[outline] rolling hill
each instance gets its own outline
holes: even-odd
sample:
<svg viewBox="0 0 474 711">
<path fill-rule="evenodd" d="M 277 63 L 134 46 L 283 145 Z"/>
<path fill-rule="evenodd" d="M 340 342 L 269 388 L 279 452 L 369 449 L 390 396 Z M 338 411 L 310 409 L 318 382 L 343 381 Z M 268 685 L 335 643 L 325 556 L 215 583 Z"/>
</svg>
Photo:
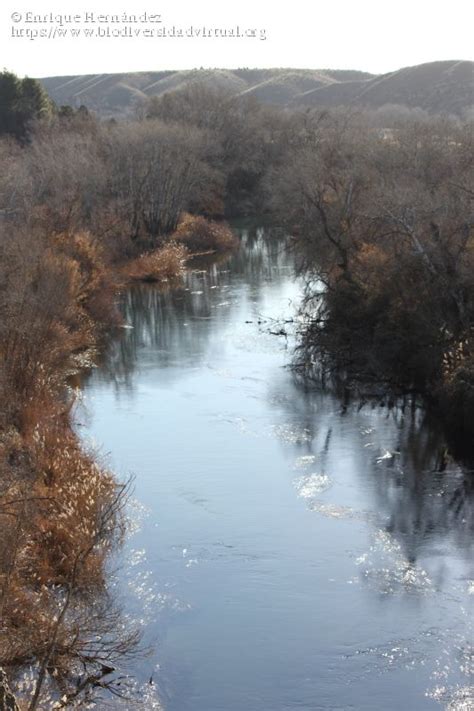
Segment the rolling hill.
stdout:
<svg viewBox="0 0 474 711">
<path fill-rule="evenodd" d="M 46 78 L 40 80 L 57 105 L 69 104 L 76 107 L 82 104 L 103 116 L 130 115 L 138 104 L 150 97 L 177 90 L 190 83 L 202 82 L 214 87 L 222 87 L 237 95 L 252 95 L 264 103 L 297 108 L 347 106 L 365 106 L 374 108 L 390 104 L 421 108 L 429 112 L 462 114 L 474 105 L 474 62 L 453 60 L 428 63 L 381 75 L 374 75 L 358 71 L 324 69 L 320 70 L 276 68 L 272 69 L 201 69 L 174 71 L 143 72 L 126 74 L 105 74 Z"/>
</svg>

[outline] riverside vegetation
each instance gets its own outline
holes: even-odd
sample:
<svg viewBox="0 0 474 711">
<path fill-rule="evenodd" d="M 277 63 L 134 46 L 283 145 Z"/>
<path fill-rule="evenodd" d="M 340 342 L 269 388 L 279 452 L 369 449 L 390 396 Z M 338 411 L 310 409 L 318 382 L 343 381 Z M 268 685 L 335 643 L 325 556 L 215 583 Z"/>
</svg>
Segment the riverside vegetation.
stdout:
<svg viewBox="0 0 474 711">
<path fill-rule="evenodd" d="M 272 182 L 279 205 L 286 205 L 282 220 L 297 227 L 297 242 L 301 249 L 306 284 L 302 329 L 294 366 L 305 377 L 316 378 L 356 397 L 376 396 L 383 402 L 393 402 L 398 398 L 423 399 L 445 422 L 460 453 L 472 456 L 474 411 L 474 240 L 473 199 L 474 135 L 471 124 L 443 118 L 419 119 L 411 117 L 393 122 L 390 131 L 373 131 L 364 115 L 322 114 L 307 118 L 306 126 L 295 142 L 284 168 L 273 175 Z"/>
<path fill-rule="evenodd" d="M 402 397 L 422 398 L 440 413 L 457 436 L 455 444 L 469 451 L 474 419 L 474 355 L 471 338 L 474 318 L 473 151 L 472 122 L 394 107 L 367 113 L 345 110 L 293 112 L 260 105 L 254 100 L 195 84 L 139 106 L 135 120 L 100 122 L 84 108 L 55 107 L 35 81 L 0 74 L 0 314 L 0 391 L 0 527 L 0 664 L 20 708 L 31 710 L 86 705 L 107 692 L 134 701 L 133 690 L 119 675 L 119 663 L 139 651 L 139 632 L 124 623 L 106 581 L 112 557 L 126 530 L 124 511 L 130 485 L 121 483 L 79 444 L 73 428 L 73 375 L 92 364 L 108 330 L 121 324 L 115 297 L 128 282 L 136 279 L 174 284 L 195 254 L 224 252 L 237 246 L 235 237 L 223 219 L 238 215 L 265 215 L 292 234 L 306 284 L 294 367 L 306 380 L 314 379 L 360 397 L 376 396 L 386 402 Z"/>
</svg>

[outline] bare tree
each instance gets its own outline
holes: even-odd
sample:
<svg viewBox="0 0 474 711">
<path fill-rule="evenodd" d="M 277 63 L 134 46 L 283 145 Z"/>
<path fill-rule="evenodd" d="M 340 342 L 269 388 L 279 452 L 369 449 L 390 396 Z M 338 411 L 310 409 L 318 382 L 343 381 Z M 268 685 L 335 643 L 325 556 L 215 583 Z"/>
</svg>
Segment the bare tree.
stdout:
<svg viewBox="0 0 474 711">
<path fill-rule="evenodd" d="M 181 212 L 187 209 L 205 174 L 206 167 L 204 161 L 206 146 L 205 138 L 198 130 L 175 125 L 166 125 L 156 120 L 140 123 L 120 125 L 111 130 L 107 138 L 107 168 L 109 176 L 110 196 L 116 206 L 133 240 L 144 234 L 156 238 L 168 235 L 176 228 Z"/>
</svg>

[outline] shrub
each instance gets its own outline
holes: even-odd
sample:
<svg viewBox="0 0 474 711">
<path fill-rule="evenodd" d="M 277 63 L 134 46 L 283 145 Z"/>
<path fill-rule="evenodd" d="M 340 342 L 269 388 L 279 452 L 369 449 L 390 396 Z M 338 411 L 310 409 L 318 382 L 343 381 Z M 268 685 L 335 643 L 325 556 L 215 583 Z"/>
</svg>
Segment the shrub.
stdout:
<svg viewBox="0 0 474 711">
<path fill-rule="evenodd" d="M 171 242 L 163 247 L 148 253 L 142 255 L 125 266 L 123 270 L 124 275 L 133 280 L 150 281 L 167 281 L 180 278 L 184 274 L 185 268 L 185 263 L 188 256 L 188 252 L 185 246 Z"/>
<path fill-rule="evenodd" d="M 186 246 L 192 252 L 219 252 L 228 251 L 236 248 L 240 242 L 227 223 L 220 223 L 208 220 L 203 217 L 185 214 L 181 219 L 176 230 L 173 235 L 173 240 Z"/>
<path fill-rule="evenodd" d="M 70 414 L 74 399 L 66 386 L 71 375 L 84 365 L 84 353 L 93 350 L 104 326 L 114 320 L 113 288 L 99 248 L 87 233 L 58 235 L 48 238 L 41 233 L 16 229 L 5 223 L 0 233 L 0 475 L 0 664 L 13 680 L 28 678 L 13 689 L 22 703 L 26 696 L 30 697 L 29 709 L 50 708 L 49 690 L 57 697 L 57 690 L 73 699 L 86 696 L 95 679 L 102 678 L 104 665 L 132 651 L 138 635 L 127 630 L 106 588 L 105 574 L 108 557 L 115 543 L 120 543 L 125 524 L 123 516 L 124 490 L 109 472 L 97 465 L 91 455 L 83 451 L 73 430 Z M 21 678 L 18 673 L 30 667 L 30 672 Z"/>
</svg>

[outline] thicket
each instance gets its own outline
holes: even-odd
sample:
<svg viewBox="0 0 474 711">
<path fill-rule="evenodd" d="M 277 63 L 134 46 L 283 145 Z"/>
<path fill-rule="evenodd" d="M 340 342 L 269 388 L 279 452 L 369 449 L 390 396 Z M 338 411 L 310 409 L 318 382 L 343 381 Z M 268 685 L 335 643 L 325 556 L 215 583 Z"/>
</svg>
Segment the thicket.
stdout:
<svg viewBox="0 0 474 711">
<path fill-rule="evenodd" d="M 276 210 L 292 232 L 303 256 L 302 272 L 307 277 L 302 326 L 295 366 L 300 373 L 362 396 L 375 393 L 383 399 L 409 394 L 420 395 L 437 409 L 463 444 L 471 449 L 474 431 L 474 242 L 473 195 L 474 141 L 472 124 L 435 117 L 404 117 L 383 133 L 371 125 L 370 116 L 344 111 L 306 115 L 304 129 L 288 154 L 285 166 L 272 175 L 268 184 Z"/>
<path fill-rule="evenodd" d="M 72 426 L 71 413 L 75 399 L 70 385 L 72 376 L 91 363 L 104 327 L 116 319 L 113 289 L 100 252 L 87 233 L 50 235 L 0 223 L 0 502 L 0 667 L 7 673 L 21 709 L 60 708 L 89 701 L 104 687 L 121 694 L 114 672 L 119 659 L 135 651 L 139 636 L 124 623 L 106 584 L 108 561 L 125 530 L 124 508 L 128 486 L 119 484 L 111 473 L 96 463 L 92 455 L 81 449 Z"/>
</svg>

